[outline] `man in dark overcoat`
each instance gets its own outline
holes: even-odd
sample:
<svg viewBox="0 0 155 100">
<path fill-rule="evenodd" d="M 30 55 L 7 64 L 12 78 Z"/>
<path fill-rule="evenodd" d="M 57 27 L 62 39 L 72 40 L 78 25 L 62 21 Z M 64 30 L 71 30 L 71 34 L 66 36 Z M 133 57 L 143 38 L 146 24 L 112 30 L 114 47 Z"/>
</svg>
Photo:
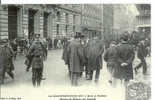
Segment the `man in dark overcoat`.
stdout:
<svg viewBox="0 0 155 100">
<path fill-rule="evenodd" d="M 62 58 L 64 61 L 66 66 L 67 65 L 68 66 L 68 70 L 69 76 L 71 79 L 71 74 L 69 60 L 69 56 L 70 52 L 69 51 L 69 47 L 71 40 L 69 40 L 65 42 L 63 48 Z"/>
<path fill-rule="evenodd" d="M 112 41 L 109 48 L 107 49 L 104 55 L 104 59 L 107 63 L 107 68 L 110 73 L 110 78 L 109 83 L 113 85 L 113 86 L 116 85 L 116 79 L 120 79 L 121 77 L 120 72 L 120 68 L 119 64 L 117 60 L 118 60 L 118 53 L 117 46 L 115 45 L 117 45 L 115 41 Z"/>
<path fill-rule="evenodd" d="M 120 64 L 121 68 L 120 74 L 122 75 L 122 80 L 123 78 L 125 82 L 127 82 L 132 79 L 133 79 L 133 69 L 132 65 L 135 55 L 133 47 L 128 43 L 128 36 L 127 34 L 123 34 L 121 37 L 121 42 L 118 46 L 117 48 L 118 50 L 118 60 Z"/>
<path fill-rule="evenodd" d="M 93 72 L 96 71 L 95 78 L 95 82 L 98 82 L 100 73 L 100 69 L 102 69 L 102 55 L 104 51 L 104 44 L 103 40 L 99 40 L 98 37 L 94 37 L 93 39 L 89 40 L 87 50 L 88 55 L 87 53 L 87 60 L 88 62 L 87 66 L 89 67 L 87 67 L 89 74 L 89 78 L 86 80 L 92 80 Z"/>
<path fill-rule="evenodd" d="M 14 78 L 14 73 L 12 71 L 14 70 L 13 57 L 14 53 L 12 49 L 7 40 L 2 40 L 0 44 L 1 44 L 0 47 L 0 84 L 3 84 L 4 83 L 5 73 L 7 73 L 13 80 Z"/>
<path fill-rule="evenodd" d="M 75 86 L 79 85 L 79 82 L 78 81 L 83 70 L 83 65 L 82 65 L 85 60 L 84 58 L 83 49 L 80 43 L 80 37 L 77 35 L 74 37 L 75 39 L 71 41 L 69 46 L 68 51 L 70 53 L 69 56 L 69 62 L 71 74 L 71 82 L 73 86 Z"/>
<path fill-rule="evenodd" d="M 141 61 L 134 69 L 136 74 L 137 74 L 137 70 L 142 67 L 143 67 L 143 74 L 145 75 L 147 71 L 147 66 L 145 58 L 146 58 L 147 54 L 147 47 L 145 45 L 145 41 L 144 40 L 140 41 L 140 43 L 138 45 L 137 56 L 140 60 Z"/>
</svg>

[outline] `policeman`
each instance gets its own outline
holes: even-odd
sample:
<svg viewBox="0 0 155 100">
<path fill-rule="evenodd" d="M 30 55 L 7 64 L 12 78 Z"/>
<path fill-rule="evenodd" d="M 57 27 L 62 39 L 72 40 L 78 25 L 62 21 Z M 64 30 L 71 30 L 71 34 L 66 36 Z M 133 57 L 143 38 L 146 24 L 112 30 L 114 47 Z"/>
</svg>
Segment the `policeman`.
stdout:
<svg viewBox="0 0 155 100">
<path fill-rule="evenodd" d="M 31 62 L 30 66 L 27 67 L 27 71 L 29 71 L 29 68 L 32 67 L 32 82 L 34 86 L 40 86 L 41 80 L 42 80 L 43 66 L 43 60 L 46 52 L 47 52 L 40 40 L 40 34 L 35 34 L 35 39 L 30 48 L 28 52 L 28 54 L 31 58 L 32 56 L 32 61 L 29 62 Z"/>
</svg>

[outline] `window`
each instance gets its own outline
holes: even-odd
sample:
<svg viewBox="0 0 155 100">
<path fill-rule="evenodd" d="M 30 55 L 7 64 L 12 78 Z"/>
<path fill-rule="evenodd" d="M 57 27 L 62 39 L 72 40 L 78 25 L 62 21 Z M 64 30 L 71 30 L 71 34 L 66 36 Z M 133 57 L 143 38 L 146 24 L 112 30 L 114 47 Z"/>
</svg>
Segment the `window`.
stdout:
<svg viewBox="0 0 155 100">
<path fill-rule="evenodd" d="M 73 16 L 73 24 L 75 24 L 75 22 L 76 18 L 75 20 L 76 16 L 74 14 Z"/>
<path fill-rule="evenodd" d="M 75 34 L 75 26 L 73 26 L 73 31 Z"/>
<path fill-rule="evenodd" d="M 67 24 L 65 28 L 66 34 L 68 34 L 68 26 Z"/>
<path fill-rule="evenodd" d="M 59 24 L 57 24 L 56 29 L 57 31 L 57 35 L 59 35 Z"/>
<path fill-rule="evenodd" d="M 60 21 L 60 17 L 61 17 L 59 10 L 57 13 L 57 21 Z"/>
<path fill-rule="evenodd" d="M 66 23 L 69 23 L 69 20 L 68 13 L 66 13 L 65 16 Z"/>
</svg>

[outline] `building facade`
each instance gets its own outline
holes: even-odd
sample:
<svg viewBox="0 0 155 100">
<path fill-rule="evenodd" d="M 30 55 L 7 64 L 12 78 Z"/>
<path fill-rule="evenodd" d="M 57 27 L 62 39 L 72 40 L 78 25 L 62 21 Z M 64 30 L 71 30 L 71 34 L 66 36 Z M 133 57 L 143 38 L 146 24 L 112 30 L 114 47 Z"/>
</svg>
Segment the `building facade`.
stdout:
<svg viewBox="0 0 155 100">
<path fill-rule="evenodd" d="M 139 12 L 139 13 L 136 17 L 137 25 L 137 29 L 142 33 L 140 34 L 144 33 L 144 36 L 147 37 L 149 36 L 150 39 L 151 35 L 151 5 L 149 4 L 137 4 L 136 6 Z"/>
<path fill-rule="evenodd" d="M 102 25 L 103 27 L 102 22 L 102 17 L 103 19 L 102 14 L 103 16 L 102 12 L 103 14 L 102 4 L 92 4 L 94 5 L 88 4 L 83 4 L 81 9 L 83 10 L 81 10 L 82 12 L 82 19 L 81 17 L 82 21 L 82 28 L 86 29 L 88 31 L 87 34 L 88 37 L 91 38 L 96 35 L 101 36 L 102 34 Z"/>
<path fill-rule="evenodd" d="M 118 31 L 120 33 L 126 30 L 130 30 L 129 28 L 133 26 L 133 18 L 135 17 L 131 11 L 130 13 L 129 7 L 130 9 L 130 5 L 126 5 L 100 4 L 69 4 L 53 5 L 47 4 L 45 5 L 1 5 L 0 8 L 0 38 L 4 38 L 13 39 L 17 37 L 23 37 L 32 38 L 34 34 L 39 33 L 40 33 L 42 37 L 49 38 L 55 38 L 70 37 L 74 36 L 76 32 L 80 32 L 84 33 L 83 30 L 85 29 L 87 30 L 86 35 L 91 38 L 92 37 L 96 35 L 98 35 L 102 37 L 112 37 L 108 35 L 113 34 Z"/>
<path fill-rule="evenodd" d="M 134 31 L 136 26 L 135 25 L 135 18 L 137 14 L 137 10 L 135 5 L 129 4 L 118 4 L 113 6 L 114 11 L 113 18 L 113 28 L 114 30 L 119 32 L 119 34 L 124 33 L 122 32 L 127 31 L 131 32 Z"/>
<path fill-rule="evenodd" d="M 7 38 L 11 40 L 16 38 L 19 37 L 19 38 L 22 37 L 32 38 L 34 34 L 39 33 L 41 34 L 41 37 L 45 37 L 45 38 L 49 37 L 52 38 L 68 36 L 72 36 L 73 33 L 73 36 L 75 32 L 80 30 L 81 20 L 81 12 L 80 14 L 81 8 L 79 11 L 76 7 L 78 6 L 54 5 L 1 5 L 0 8 L 0 38 Z"/>
</svg>

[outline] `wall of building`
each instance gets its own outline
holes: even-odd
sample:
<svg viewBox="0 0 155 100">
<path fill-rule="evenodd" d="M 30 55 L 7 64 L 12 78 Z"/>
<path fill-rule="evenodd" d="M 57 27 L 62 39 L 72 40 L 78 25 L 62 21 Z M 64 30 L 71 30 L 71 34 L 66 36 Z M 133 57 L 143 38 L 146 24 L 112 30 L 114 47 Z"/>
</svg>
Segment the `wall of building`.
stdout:
<svg viewBox="0 0 155 100">
<path fill-rule="evenodd" d="M 90 38 L 94 36 L 94 34 L 100 34 L 101 36 L 102 26 L 102 12 L 103 14 L 102 9 L 102 5 L 100 4 L 92 4 L 94 5 L 90 4 L 85 4 L 81 5 L 82 7 L 82 26 L 83 28 L 87 28 L 88 30 L 87 34 Z"/>
<path fill-rule="evenodd" d="M 113 5 L 111 4 L 104 4 L 103 7 L 103 35 L 105 38 L 109 37 L 109 35 L 113 33 Z"/>
<path fill-rule="evenodd" d="M 64 4 L 60 5 L 13 5 L 18 8 L 17 13 L 17 37 L 26 37 L 30 35 L 27 35 L 33 32 L 33 34 L 40 33 L 42 37 L 44 36 L 54 38 L 68 36 L 66 37 L 74 36 L 75 32 L 81 32 L 83 28 L 88 28 L 90 35 L 97 33 L 102 33 L 102 35 L 106 34 L 110 34 L 114 32 L 114 30 L 119 30 L 121 34 L 121 32 L 127 30 L 133 26 L 133 16 L 134 18 L 133 12 L 129 12 L 130 5 L 117 5 L 107 4 L 103 5 L 99 4 L 92 4 L 94 5 L 89 4 L 85 4 L 81 5 L 82 4 L 62 5 Z M 5 7 L 0 6 L 0 12 L 1 10 L 0 16 L 1 25 L 0 23 L 1 34 L 1 38 L 3 36 L 7 36 L 8 38 L 8 7 L 10 6 L 5 5 Z M 34 23 L 31 24 L 30 19 L 30 10 L 32 10 L 34 14 L 33 16 L 34 18 Z M 30 26 L 34 26 L 34 32 L 32 27 L 30 32 Z M 46 18 L 45 18 L 44 14 L 47 14 Z M 56 14 L 59 12 L 59 15 Z M 67 13 L 67 18 L 66 16 Z M 43 34 L 48 34 L 46 35 Z"/>
<path fill-rule="evenodd" d="M 0 6 L 0 39 L 7 38 L 8 38 L 8 10 L 6 6 Z"/>
<path fill-rule="evenodd" d="M 136 6 L 139 12 L 139 13 L 136 17 L 136 23 L 137 21 L 136 26 L 137 29 L 140 33 L 142 38 L 147 38 L 145 37 L 151 38 L 151 5 L 149 4 L 137 4 Z"/>
<path fill-rule="evenodd" d="M 134 20 L 136 16 L 137 12 L 136 11 L 136 7 L 133 6 L 135 5 L 129 4 L 118 4 L 113 6 L 114 8 L 113 7 L 114 11 L 113 18 L 115 19 L 113 19 L 114 21 L 114 26 L 113 24 L 114 30 L 119 30 L 119 33 L 123 33 L 125 31 L 131 31 L 135 30 L 135 23 L 134 21 L 136 20 Z M 132 10 L 134 11 L 131 11 Z"/>
<path fill-rule="evenodd" d="M 78 8 L 78 9 L 82 10 L 76 5 L 72 6 L 76 8 L 75 10 L 74 10 L 65 6 L 65 8 L 58 6 L 53 7 L 53 5 L 6 5 L 3 7 L 4 6 L 0 6 L 0 29 L 0 36 L 1 38 L 5 37 L 7 38 L 11 36 L 22 37 L 27 37 L 31 38 L 33 36 L 29 34 L 33 34 L 40 33 L 42 37 L 44 36 L 54 38 L 56 37 L 71 36 L 77 31 L 81 31 L 81 16 L 79 12 L 77 13 L 76 9 Z M 16 8 L 18 9 L 13 12 L 11 12 L 11 10 L 8 11 L 9 6 L 10 7 Z M 16 27 L 13 29 L 17 30 L 15 31 L 12 29 L 10 29 L 13 24 L 13 20 L 14 21 L 17 23 L 13 25 Z M 60 12 L 60 17 L 58 20 L 57 12 Z M 8 18 L 8 13 L 9 11 L 9 16 L 14 16 L 14 18 L 9 17 L 9 21 Z M 44 14 L 46 13 L 47 14 L 46 19 L 44 15 Z M 30 17 L 30 10 L 33 13 L 31 13 L 32 15 Z M 13 15 L 11 14 L 15 12 L 17 14 Z M 68 15 L 67 19 L 66 17 L 66 12 Z M 15 37 L 11 37 L 12 40 Z M 43 35 L 46 33 L 48 35 Z M 9 22 L 10 24 L 8 24 L 8 20 Z M 32 19 L 31 20 L 31 21 L 28 20 Z M 56 27 L 59 26 L 59 28 Z M 58 29 L 59 33 L 57 31 Z M 68 20 L 67 22 L 65 21 Z M 9 25 L 9 27 L 7 26 Z M 8 31 L 9 28 L 9 32 Z M 44 25 L 45 24 L 47 25 Z"/>
</svg>

